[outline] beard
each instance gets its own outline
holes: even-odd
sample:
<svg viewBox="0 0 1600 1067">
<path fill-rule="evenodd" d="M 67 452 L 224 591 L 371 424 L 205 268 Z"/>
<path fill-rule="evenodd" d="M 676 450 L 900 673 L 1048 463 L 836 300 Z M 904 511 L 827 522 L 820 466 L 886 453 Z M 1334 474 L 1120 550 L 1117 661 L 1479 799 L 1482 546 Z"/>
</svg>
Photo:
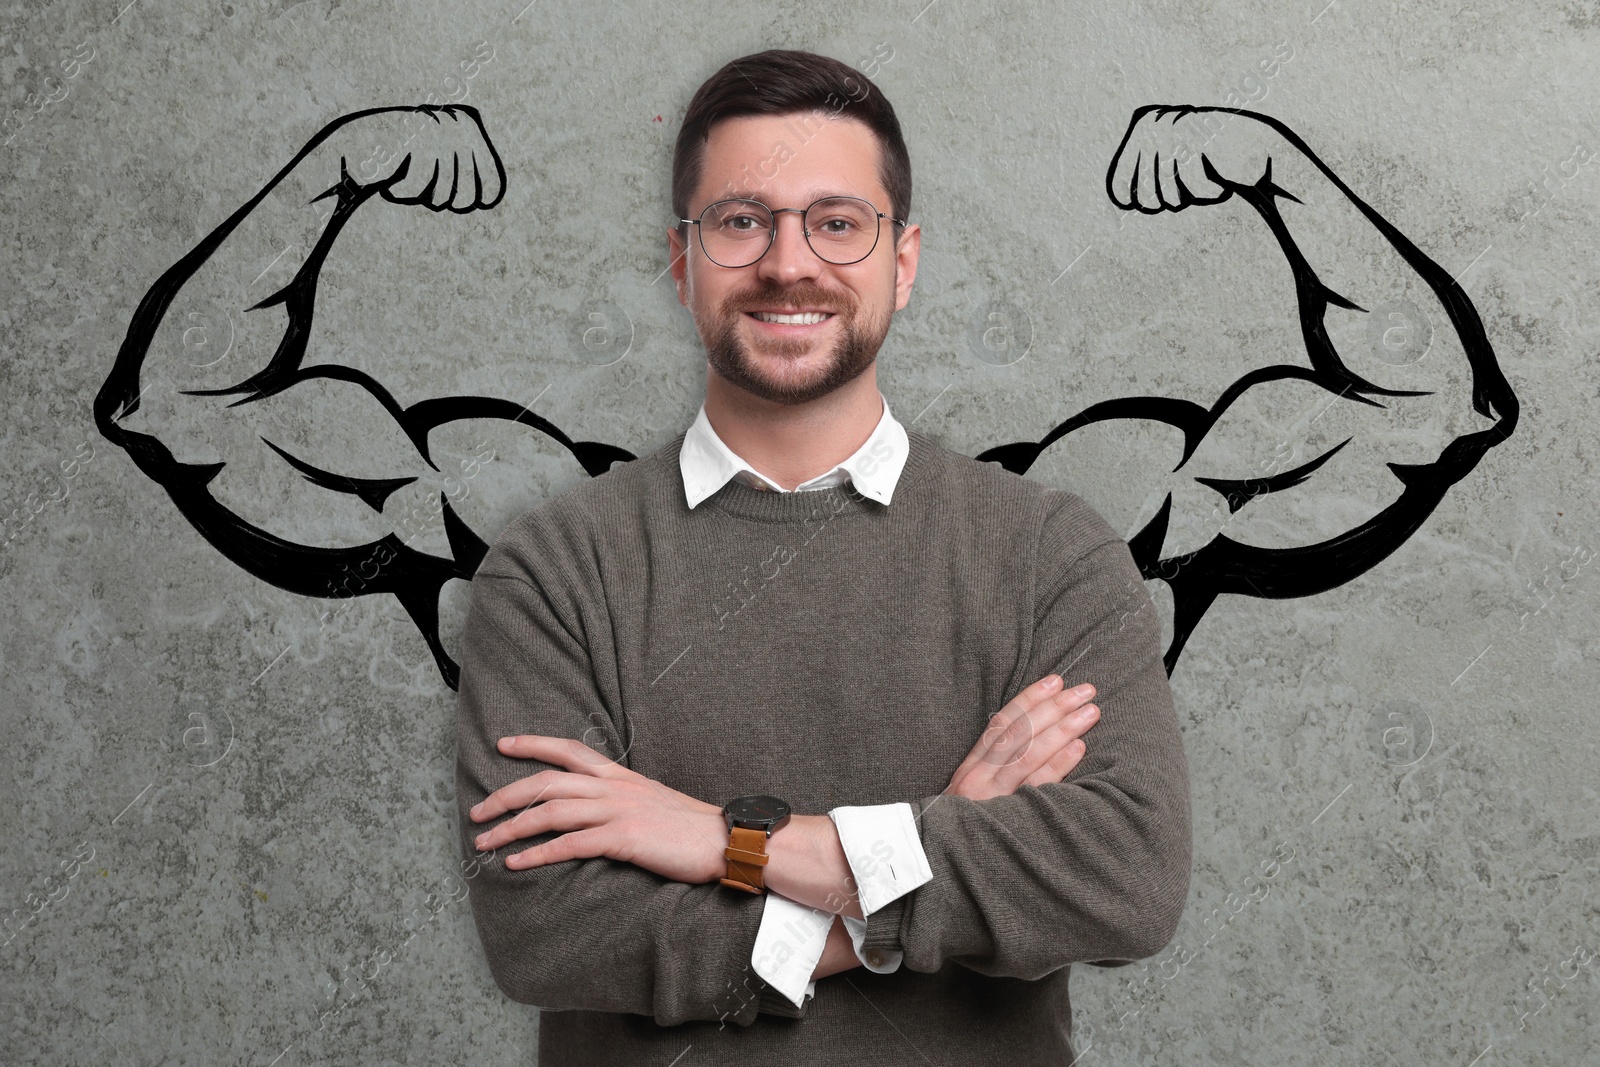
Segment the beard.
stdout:
<svg viewBox="0 0 1600 1067">
<path fill-rule="evenodd" d="M 893 311 L 885 313 L 880 320 L 860 320 L 860 302 L 851 293 L 834 293 L 808 283 L 786 289 L 770 285 L 729 297 L 700 334 L 711 368 L 728 382 L 764 400 L 788 406 L 801 405 L 823 396 L 856 379 L 872 365 L 890 327 Z M 809 376 L 775 376 L 765 366 L 775 360 L 790 366 L 822 347 L 817 339 L 762 337 L 755 341 L 760 358 L 740 336 L 748 310 L 777 305 L 799 306 L 834 312 L 828 324 L 839 334 Z"/>
</svg>

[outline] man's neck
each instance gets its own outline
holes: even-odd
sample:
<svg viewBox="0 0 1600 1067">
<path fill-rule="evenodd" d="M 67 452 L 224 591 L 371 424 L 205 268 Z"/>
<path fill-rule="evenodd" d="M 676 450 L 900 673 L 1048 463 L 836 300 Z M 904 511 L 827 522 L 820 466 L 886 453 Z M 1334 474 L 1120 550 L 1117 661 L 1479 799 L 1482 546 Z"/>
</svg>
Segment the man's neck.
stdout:
<svg viewBox="0 0 1600 1067">
<path fill-rule="evenodd" d="M 855 380 L 814 401 L 794 406 L 773 403 L 731 385 L 708 367 L 705 412 L 717 436 L 738 456 L 789 491 L 806 481 L 832 471 L 862 446 L 882 418 L 883 404 L 876 381 L 875 366 L 871 366 Z"/>
</svg>

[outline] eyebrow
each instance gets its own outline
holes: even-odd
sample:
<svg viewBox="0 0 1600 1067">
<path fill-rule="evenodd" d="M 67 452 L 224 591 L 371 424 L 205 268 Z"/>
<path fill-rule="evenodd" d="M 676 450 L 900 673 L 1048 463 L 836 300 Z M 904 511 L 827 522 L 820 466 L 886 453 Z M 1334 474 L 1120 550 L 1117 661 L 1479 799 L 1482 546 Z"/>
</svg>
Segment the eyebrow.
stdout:
<svg viewBox="0 0 1600 1067">
<path fill-rule="evenodd" d="M 856 193 L 850 192 L 839 192 L 816 188 L 812 188 L 802 193 L 802 198 L 806 200 L 807 204 L 823 199 L 839 196 L 848 196 L 863 199 L 867 198 Z M 727 199 L 738 199 L 753 200 L 770 207 L 768 199 L 759 191 L 734 191 L 717 197 L 718 200 Z"/>
</svg>

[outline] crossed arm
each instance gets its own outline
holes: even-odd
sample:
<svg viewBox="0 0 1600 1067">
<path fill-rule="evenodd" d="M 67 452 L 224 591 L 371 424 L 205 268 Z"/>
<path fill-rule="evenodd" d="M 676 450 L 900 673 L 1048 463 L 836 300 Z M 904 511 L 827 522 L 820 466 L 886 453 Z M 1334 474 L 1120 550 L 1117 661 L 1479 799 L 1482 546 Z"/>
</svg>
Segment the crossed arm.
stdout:
<svg viewBox="0 0 1600 1067">
<path fill-rule="evenodd" d="M 549 831 L 563 832 L 558 839 L 505 855 L 504 864 L 515 871 L 572 859 L 613 858 L 688 884 L 715 883 L 725 874 L 726 828 L 721 809 L 641 775 L 572 738 L 541 735 L 514 735 L 498 739 L 499 752 L 512 758 L 534 758 L 566 769 L 540 771 L 499 789 L 468 812 L 478 824 L 512 812 L 514 816 L 475 836 L 474 847 L 485 852 Z M 1059 781 L 1077 764 L 1086 746 L 1080 739 L 1098 717 L 1091 684 L 1064 690 L 1062 676 L 1053 674 L 1032 684 L 1001 710 L 954 775 L 947 793 L 976 799 L 1013 793 L 1018 785 Z M 768 890 L 805 907 L 863 920 L 860 892 L 836 824 L 830 816 L 796 814 L 768 843 L 764 882 Z M 813 979 L 854 967 L 860 962 L 843 924 L 835 920 Z"/>
<path fill-rule="evenodd" d="M 471 894 L 474 915 L 496 982 L 514 999 L 552 1010 L 572 1008 L 650 1015 L 661 1025 L 718 1017 L 749 1026 L 760 1012 L 794 1016 L 794 1005 L 762 983 L 730 1013 L 728 991 L 748 982 L 763 899 L 720 887 L 726 831 L 718 805 L 677 792 L 600 756 L 576 739 L 612 720 L 580 635 L 594 626 L 548 561 L 558 539 L 498 539 L 478 571 L 462 649 L 457 789 L 464 854 L 474 854 L 481 832 L 489 848 L 531 835 L 534 847 L 484 866 Z M 1024 669 L 1048 674 L 1001 712 L 1001 734 L 1033 732 L 1037 756 L 1055 743 L 1073 765 L 1065 774 L 1054 765 L 974 753 L 953 776 L 954 789 L 912 801 L 935 879 L 867 917 L 866 945 L 902 952 L 907 968 L 932 973 L 950 959 L 982 973 L 1037 979 L 1071 962 L 1142 959 L 1169 942 L 1187 894 L 1190 859 L 1186 765 L 1160 653 L 1160 626 L 1125 544 L 1074 496 L 1063 494 L 1040 537 L 1040 559 L 1077 559 L 1044 575 L 1037 587 L 1036 632 Z M 812 814 L 773 836 L 767 882 L 776 893 L 836 915 L 861 912 L 848 865 L 828 817 Z M 1043 685 L 1054 676 L 1095 679 L 1102 713 L 1088 750 L 1060 740 L 1088 728 L 1062 721 L 1085 697 Z M 854 952 L 837 919 L 815 977 L 855 965 Z M 532 776 L 525 760 L 547 765 Z"/>
</svg>

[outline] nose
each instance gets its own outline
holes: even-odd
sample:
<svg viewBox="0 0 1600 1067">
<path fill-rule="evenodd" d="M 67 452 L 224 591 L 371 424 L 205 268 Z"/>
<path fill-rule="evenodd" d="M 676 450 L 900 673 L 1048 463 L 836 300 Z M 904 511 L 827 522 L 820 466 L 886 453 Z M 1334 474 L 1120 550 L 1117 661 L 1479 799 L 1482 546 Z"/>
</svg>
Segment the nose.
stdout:
<svg viewBox="0 0 1600 1067">
<path fill-rule="evenodd" d="M 799 280 L 818 277 L 824 264 L 811 248 L 805 237 L 803 216 L 799 212 L 783 211 L 774 215 L 777 232 L 769 249 L 757 264 L 759 276 L 772 279 L 782 285 L 790 285 Z"/>
</svg>

